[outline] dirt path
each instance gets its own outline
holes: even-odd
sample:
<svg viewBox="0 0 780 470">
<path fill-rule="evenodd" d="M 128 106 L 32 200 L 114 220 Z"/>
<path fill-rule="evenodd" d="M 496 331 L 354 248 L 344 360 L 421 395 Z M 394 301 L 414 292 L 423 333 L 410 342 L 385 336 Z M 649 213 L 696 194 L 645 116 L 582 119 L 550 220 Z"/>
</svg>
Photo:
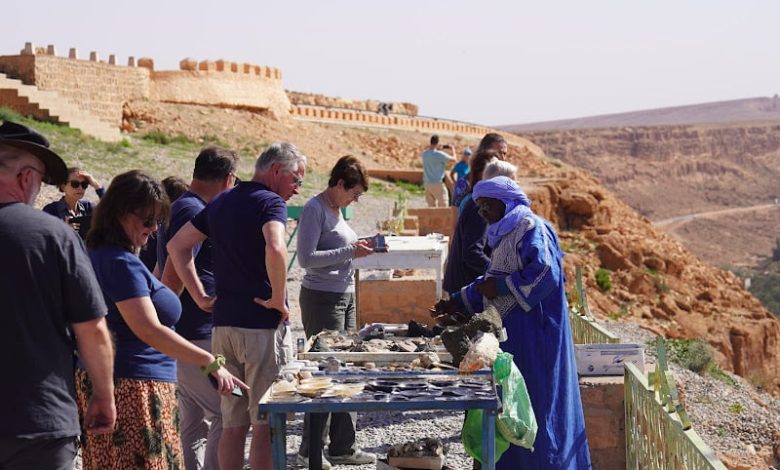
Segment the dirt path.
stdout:
<svg viewBox="0 0 780 470">
<path fill-rule="evenodd" d="M 765 210 L 769 210 L 773 208 L 777 208 L 778 204 L 762 204 L 762 205 L 716 210 L 678 216 L 653 222 L 654 226 L 661 228 L 670 233 L 672 233 L 677 229 L 689 222 L 701 218 L 705 218 L 714 219 L 719 217 L 741 213 Z"/>
</svg>

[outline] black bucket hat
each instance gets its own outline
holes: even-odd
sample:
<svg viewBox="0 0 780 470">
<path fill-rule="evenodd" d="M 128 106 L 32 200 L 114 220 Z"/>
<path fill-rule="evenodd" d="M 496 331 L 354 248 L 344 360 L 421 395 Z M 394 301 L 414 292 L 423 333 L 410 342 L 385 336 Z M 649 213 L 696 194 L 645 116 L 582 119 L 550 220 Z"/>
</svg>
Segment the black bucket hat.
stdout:
<svg viewBox="0 0 780 470">
<path fill-rule="evenodd" d="M 64 184 L 67 179 L 67 168 L 62 158 L 49 149 L 49 142 L 44 136 L 33 129 L 23 125 L 9 121 L 4 121 L 0 128 L 0 145 L 4 145 L 16 148 L 30 153 L 38 158 L 44 163 L 46 168 L 45 175 L 41 180 L 47 184 L 56 185 Z"/>
</svg>

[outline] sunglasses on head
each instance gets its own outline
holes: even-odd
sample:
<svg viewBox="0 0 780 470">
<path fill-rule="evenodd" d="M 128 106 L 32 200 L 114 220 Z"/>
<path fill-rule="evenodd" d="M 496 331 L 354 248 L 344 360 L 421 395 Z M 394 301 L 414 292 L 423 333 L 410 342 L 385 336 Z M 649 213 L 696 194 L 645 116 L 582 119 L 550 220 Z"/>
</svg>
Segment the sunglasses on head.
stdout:
<svg viewBox="0 0 780 470">
<path fill-rule="evenodd" d="M 149 228 L 156 224 L 157 226 L 161 226 L 165 223 L 165 219 L 161 218 L 155 218 L 155 216 L 151 216 L 145 217 L 138 214 L 134 213 L 138 218 L 142 220 L 142 224 L 145 228 Z"/>
<path fill-rule="evenodd" d="M 71 188 L 75 189 L 79 188 L 79 185 L 82 189 L 86 189 L 89 185 L 90 184 L 86 181 L 71 180 L 70 179 L 69 184 Z"/>
</svg>

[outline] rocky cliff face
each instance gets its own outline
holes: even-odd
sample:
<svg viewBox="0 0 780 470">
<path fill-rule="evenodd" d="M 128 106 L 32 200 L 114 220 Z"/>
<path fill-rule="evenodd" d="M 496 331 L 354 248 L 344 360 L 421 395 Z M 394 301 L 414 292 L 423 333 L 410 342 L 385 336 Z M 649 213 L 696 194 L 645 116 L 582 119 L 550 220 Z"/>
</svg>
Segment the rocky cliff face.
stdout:
<svg viewBox="0 0 780 470">
<path fill-rule="evenodd" d="M 534 210 L 559 226 L 562 245 L 567 254 L 565 261 L 567 276 L 572 284 L 575 265 L 583 266 L 591 307 L 596 314 L 633 321 L 666 338 L 703 338 L 714 347 L 720 366 L 765 385 L 777 392 L 780 388 L 780 320 L 764 308 L 757 300 L 744 290 L 738 278 L 703 262 L 688 252 L 675 240 L 654 228 L 649 220 L 638 214 L 583 171 L 568 169 L 531 192 Z M 595 283 L 595 273 L 600 267 L 610 271 L 612 287 L 605 293 Z"/>
<path fill-rule="evenodd" d="M 658 219 L 726 207 L 739 207 L 769 202 L 780 196 L 780 122 L 736 125 L 686 126 L 672 126 L 544 131 L 523 134 L 543 149 L 546 154 L 590 171 L 621 198 L 644 215 L 654 219 Z"/>
</svg>

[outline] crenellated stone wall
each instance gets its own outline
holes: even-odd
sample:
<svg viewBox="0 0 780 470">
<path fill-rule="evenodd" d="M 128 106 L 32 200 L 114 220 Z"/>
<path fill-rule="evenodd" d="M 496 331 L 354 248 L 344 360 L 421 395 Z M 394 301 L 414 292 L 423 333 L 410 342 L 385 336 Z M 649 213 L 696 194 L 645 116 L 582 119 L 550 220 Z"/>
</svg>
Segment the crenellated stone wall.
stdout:
<svg viewBox="0 0 780 470">
<path fill-rule="evenodd" d="M 416 129 L 428 132 L 448 134 L 483 135 L 494 130 L 487 127 L 461 122 L 413 116 L 393 115 L 386 115 L 373 112 L 311 106 L 293 105 L 291 113 L 294 118 L 304 120 L 339 123 L 353 125 L 410 129 Z"/>
<path fill-rule="evenodd" d="M 121 123 L 123 103 L 130 100 L 149 98 L 149 70 L 143 68 L 119 66 L 99 61 L 96 53 L 89 54 L 93 60 L 81 60 L 75 57 L 75 51 L 71 50 L 71 57 L 59 57 L 53 54 L 55 49 L 50 45 L 44 54 L 25 53 L 13 56 L 0 56 L 0 72 L 17 79 L 28 85 L 33 85 L 42 90 L 57 92 L 62 97 L 74 103 L 81 109 L 89 112 L 101 120 L 118 127 Z"/>
<path fill-rule="evenodd" d="M 0 56 L 0 72 L 27 85 L 54 92 L 101 121 L 129 132 L 133 128 L 123 123 L 123 109 L 130 101 L 148 99 L 153 101 L 223 107 L 266 112 L 279 119 L 291 117 L 303 120 L 331 122 L 352 125 L 407 129 L 448 134 L 482 135 L 492 130 L 473 124 L 418 116 L 417 106 L 411 103 L 370 100 L 351 100 L 283 90 L 281 71 L 277 68 L 223 60 L 203 61 L 187 58 L 179 62 L 179 70 L 155 70 L 154 59 L 128 57 L 127 66 L 117 65 L 116 55 L 109 55 L 107 60 L 101 60 L 96 52 L 90 52 L 87 60 L 79 59 L 76 49 L 70 49 L 67 57 L 57 57 L 54 45 L 36 47 L 30 42 L 16 55 Z"/>
<path fill-rule="evenodd" d="M 151 76 L 151 99 L 164 102 L 191 104 L 236 108 L 258 111 L 268 111 L 278 118 L 289 115 L 291 104 L 282 86 L 280 69 L 246 63 L 238 63 L 221 60 L 198 62 L 190 58 L 180 61 L 180 71 L 152 71 Z"/>
<path fill-rule="evenodd" d="M 410 116 L 417 116 L 418 112 L 418 106 L 412 103 L 402 102 L 381 102 L 377 100 L 351 100 L 338 97 L 331 97 L 323 95 L 292 91 L 287 90 L 287 93 L 293 105 L 310 106 L 316 106 L 334 108 L 339 108 L 342 110 L 350 110 L 374 112 L 380 111 L 380 105 L 386 105 L 388 113 Z"/>
<path fill-rule="evenodd" d="M 122 107 L 129 101 L 145 99 L 178 103 L 196 104 L 271 112 L 277 118 L 289 116 L 291 105 L 282 85 L 282 74 L 278 68 L 222 60 L 198 62 L 189 58 L 182 60 L 178 71 L 154 71 L 154 59 L 128 57 L 127 66 L 117 65 L 116 55 L 109 55 L 107 60 L 101 60 L 96 52 L 89 52 L 89 60 L 79 59 L 76 49 L 70 49 L 67 57 L 58 57 L 54 45 L 41 48 L 27 42 L 18 55 L 0 56 L 0 73 L 42 90 L 52 91 L 101 120 L 118 128 L 122 125 Z"/>
</svg>

